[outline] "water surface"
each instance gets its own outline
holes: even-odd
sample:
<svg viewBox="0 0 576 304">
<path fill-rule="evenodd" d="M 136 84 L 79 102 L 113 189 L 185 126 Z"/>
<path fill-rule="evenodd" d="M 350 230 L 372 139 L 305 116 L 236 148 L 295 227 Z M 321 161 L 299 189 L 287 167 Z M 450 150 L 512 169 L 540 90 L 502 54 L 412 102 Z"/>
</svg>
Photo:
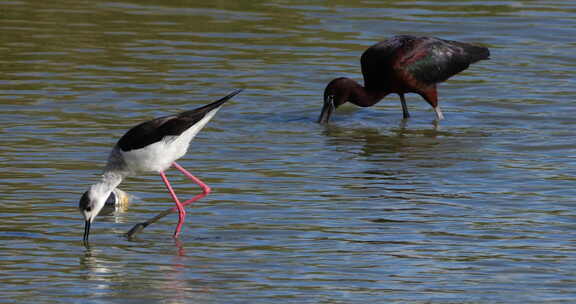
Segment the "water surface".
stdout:
<svg viewBox="0 0 576 304">
<path fill-rule="evenodd" d="M 305 1 L 39 1 L 0 1 L 0 100 L 2 192 L 0 203 L 0 300 L 10 302 L 59 303 L 63 301 L 87 303 L 426 303 L 572 303 L 575 296 L 576 270 L 574 191 L 576 169 L 574 130 L 576 4 L 568 1 Z M 153 117 L 190 109 L 221 97 L 237 87 L 247 89 L 224 107 L 194 142 L 187 156 L 179 162 L 214 188 L 212 194 L 191 207 L 181 239 L 171 239 L 177 216 L 167 217 L 130 241 L 122 235 L 134 225 L 173 205 L 158 176 L 152 174 L 128 179 L 120 187 L 135 196 L 129 212 L 96 219 L 88 249 L 81 245 L 83 223 L 76 207 L 81 193 L 98 178 L 110 148 L 129 126 Z M 359 56 L 367 46 L 395 34 L 431 35 L 489 46 L 493 59 L 478 63 L 439 87 L 440 101 L 447 119 L 437 124 L 428 105 L 416 95 L 407 95 L 412 118 L 403 122 L 398 97 L 390 96 L 373 108 L 341 107 L 328 127 L 315 124 L 325 84 L 334 77 L 345 76 L 360 80 Z M 183 199 L 199 193 L 176 169 L 167 172 Z"/>
</svg>

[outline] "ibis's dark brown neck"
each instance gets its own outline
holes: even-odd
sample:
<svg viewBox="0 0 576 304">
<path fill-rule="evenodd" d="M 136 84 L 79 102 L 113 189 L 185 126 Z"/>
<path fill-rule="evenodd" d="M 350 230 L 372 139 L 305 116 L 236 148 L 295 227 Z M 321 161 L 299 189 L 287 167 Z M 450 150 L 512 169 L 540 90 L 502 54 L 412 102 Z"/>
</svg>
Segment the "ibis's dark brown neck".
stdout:
<svg viewBox="0 0 576 304">
<path fill-rule="evenodd" d="M 383 98 L 391 92 L 380 90 L 375 90 L 369 89 L 359 84 L 353 87 L 350 93 L 351 93 L 349 97 L 349 102 L 350 102 L 361 107 L 368 107 L 373 105 L 380 101 Z"/>
</svg>

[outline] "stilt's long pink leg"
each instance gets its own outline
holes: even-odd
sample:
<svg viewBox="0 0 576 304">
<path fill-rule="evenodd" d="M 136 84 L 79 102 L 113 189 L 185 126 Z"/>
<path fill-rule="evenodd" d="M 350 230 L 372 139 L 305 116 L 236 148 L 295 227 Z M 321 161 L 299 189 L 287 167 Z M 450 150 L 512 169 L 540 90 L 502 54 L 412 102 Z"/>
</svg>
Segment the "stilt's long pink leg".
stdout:
<svg viewBox="0 0 576 304">
<path fill-rule="evenodd" d="M 177 197 L 168 180 L 163 172 L 161 174 L 163 180 L 171 194 L 173 198 L 176 203 L 176 207 L 170 208 L 162 212 L 153 218 L 145 222 L 140 223 L 135 225 L 126 235 L 130 238 L 142 230 L 149 225 L 155 222 L 173 212 L 177 210 L 179 211 L 179 221 L 174 236 L 176 238 L 180 232 L 184 219 L 186 213 L 184 207 L 206 196 L 211 192 L 211 188 L 199 179 L 190 173 L 182 167 L 176 163 L 173 163 L 173 166 L 183 173 L 190 179 L 197 184 L 202 188 L 203 192 L 184 202 L 180 203 Z"/>
<path fill-rule="evenodd" d="M 176 208 L 178 209 L 178 214 L 179 218 L 178 223 L 176 229 L 174 233 L 174 238 L 177 238 L 181 230 L 181 228 L 185 220 L 186 211 L 185 210 L 183 204 L 181 204 L 176 195 L 176 194 L 170 184 L 164 172 L 160 172 L 161 177 L 169 191 L 176 204 Z"/>
<path fill-rule="evenodd" d="M 194 182 L 200 186 L 202 188 L 203 192 L 186 201 L 181 204 L 184 206 L 186 206 L 206 196 L 211 193 L 211 188 L 199 179 L 186 170 L 174 161 L 173 166 L 180 171 Z"/>
</svg>

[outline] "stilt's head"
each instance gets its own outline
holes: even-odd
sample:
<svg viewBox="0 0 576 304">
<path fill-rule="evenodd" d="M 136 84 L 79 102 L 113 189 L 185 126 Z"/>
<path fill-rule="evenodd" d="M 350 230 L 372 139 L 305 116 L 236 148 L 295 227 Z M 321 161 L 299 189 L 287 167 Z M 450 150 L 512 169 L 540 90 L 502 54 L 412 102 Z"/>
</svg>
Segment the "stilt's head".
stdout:
<svg viewBox="0 0 576 304">
<path fill-rule="evenodd" d="M 343 77 L 339 77 L 341 78 L 336 78 L 329 82 L 325 89 L 324 94 L 324 102 L 322 110 L 317 123 L 327 124 L 331 116 L 337 107 L 341 105 L 350 100 L 355 99 L 355 94 L 356 90 L 361 87 L 357 82 L 351 79 Z"/>
<path fill-rule="evenodd" d="M 100 212 L 108 201 L 112 203 L 117 200 L 113 191 L 108 189 L 102 184 L 95 184 L 90 187 L 90 189 L 83 194 L 79 202 L 79 209 L 85 220 L 85 227 L 83 241 L 87 244 L 91 225 L 95 218 Z"/>
</svg>

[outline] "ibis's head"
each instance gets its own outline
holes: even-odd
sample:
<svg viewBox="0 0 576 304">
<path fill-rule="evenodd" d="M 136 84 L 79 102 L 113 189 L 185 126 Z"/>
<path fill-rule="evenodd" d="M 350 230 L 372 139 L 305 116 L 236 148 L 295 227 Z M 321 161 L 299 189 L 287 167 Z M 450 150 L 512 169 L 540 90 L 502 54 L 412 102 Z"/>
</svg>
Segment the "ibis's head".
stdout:
<svg viewBox="0 0 576 304">
<path fill-rule="evenodd" d="M 329 82 L 324 91 L 323 107 L 322 108 L 321 113 L 318 119 L 318 123 L 324 124 L 328 123 L 332 115 L 337 108 L 348 101 L 352 101 L 356 99 L 356 93 L 360 86 L 358 83 L 351 79 L 343 77 L 336 78 Z"/>
</svg>

